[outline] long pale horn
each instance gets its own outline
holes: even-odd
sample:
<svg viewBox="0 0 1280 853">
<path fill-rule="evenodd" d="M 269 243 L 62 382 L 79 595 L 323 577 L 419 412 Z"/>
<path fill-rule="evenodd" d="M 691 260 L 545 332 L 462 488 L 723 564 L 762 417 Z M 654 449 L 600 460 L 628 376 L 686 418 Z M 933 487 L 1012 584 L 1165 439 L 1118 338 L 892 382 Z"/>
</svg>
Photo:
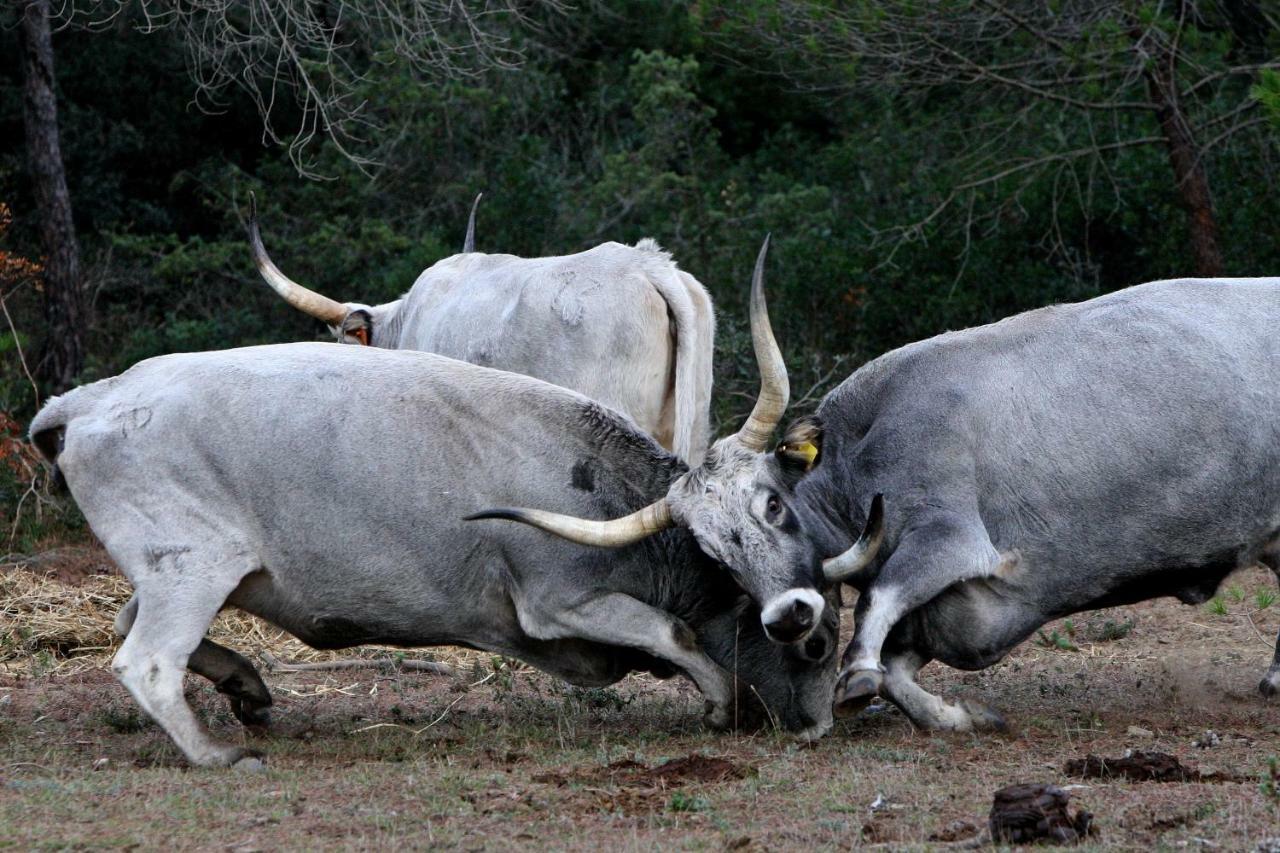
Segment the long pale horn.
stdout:
<svg viewBox="0 0 1280 853">
<path fill-rule="evenodd" d="M 852 582 L 874 559 L 883 540 L 883 496 L 877 493 L 872 501 L 864 528 L 857 542 L 842 554 L 823 562 L 823 572 L 827 581 L 833 584 Z"/>
<path fill-rule="evenodd" d="M 766 236 L 758 257 L 753 275 L 750 305 L 750 322 L 754 349 L 761 378 L 760 392 L 751 414 L 737 434 L 740 442 L 749 449 L 758 452 L 765 450 L 775 428 L 782 418 L 789 401 L 789 383 L 784 360 L 771 330 L 764 293 L 763 278 L 764 266 L 770 239 Z"/>
<path fill-rule="evenodd" d="M 343 304 L 301 286 L 284 275 L 269 258 L 262 242 L 257 220 L 256 201 L 254 194 L 250 193 L 250 212 L 248 230 L 254 262 L 263 278 L 284 300 L 294 307 L 332 326 L 340 325 L 348 313 L 347 307 Z"/>
<path fill-rule="evenodd" d="M 464 241 L 463 253 L 471 253 L 475 252 L 475 238 L 474 240 L 476 214 L 478 206 L 483 196 L 483 192 L 477 194 L 470 212 L 466 233 Z"/>
<path fill-rule="evenodd" d="M 627 516 L 609 521 L 591 520 L 534 509 L 514 508 L 495 508 L 468 516 L 463 520 L 500 519 L 516 521 L 535 527 L 580 544 L 614 548 L 634 543 L 674 525 L 666 499 L 663 498 Z"/>
</svg>

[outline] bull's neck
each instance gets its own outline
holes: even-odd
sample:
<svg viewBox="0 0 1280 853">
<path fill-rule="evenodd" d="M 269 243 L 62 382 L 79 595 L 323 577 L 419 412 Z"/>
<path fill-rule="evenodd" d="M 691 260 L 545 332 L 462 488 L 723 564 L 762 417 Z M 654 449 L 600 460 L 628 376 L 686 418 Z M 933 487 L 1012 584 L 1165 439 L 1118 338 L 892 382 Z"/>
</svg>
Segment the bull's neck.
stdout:
<svg viewBox="0 0 1280 853">
<path fill-rule="evenodd" d="M 369 309 L 373 331 L 372 340 L 373 345 L 381 348 L 396 349 L 402 348 L 401 336 L 407 313 L 404 309 L 405 302 L 403 298 Z"/>
<path fill-rule="evenodd" d="M 702 552 L 691 533 L 682 527 L 661 532 L 626 549 L 619 557 L 633 561 L 633 572 L 623 573 L 640 580 L 631 594 L 653 607 L 667 612 L 694 626 L 700 625 L 713 615 L 726 609 L 738 594 L 737 588 L 726 572 Z M 648 439 L 639 441 L 629 434 L 605 430 L 597 435 L 598 445 L 597 461 L 608 469 L 610 489 L 601 491 L 601 517 L 618 517 L 665 496 L 673 482 L 687 471 L 687 466 L 674 456 L 660 451 L 655 453 Z"/>
<path fill-rule="evenodd" d="M 798 484 L 795 492 L 806 532 L 814 541 L 823 557 L 832 557 L 844 552 L 858 539 L 865 521 L 864 511 L 859 505 L 859 496 L 840 465 L 833 464 L 836 460 L 828 459 Z"/>
</svg>

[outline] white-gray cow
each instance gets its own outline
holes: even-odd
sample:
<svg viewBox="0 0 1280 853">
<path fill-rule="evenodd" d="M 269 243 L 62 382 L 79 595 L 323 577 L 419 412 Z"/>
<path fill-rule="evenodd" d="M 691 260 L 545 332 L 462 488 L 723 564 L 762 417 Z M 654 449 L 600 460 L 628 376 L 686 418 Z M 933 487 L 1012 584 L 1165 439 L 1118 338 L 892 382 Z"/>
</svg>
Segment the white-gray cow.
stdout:
<svg viewBox="0 0 1280 853">
<path fill-rule="evenodd" d="M 768 633 L 781 643 L 802 640 L 820 623 L 826 592 L 843 581 L 859 587 L 855 635 L 846 651 L 835 698 L 838 709 L 852 713 L 880 692 L 923 728 L 966 729 L 1000 724 L 999 715 L 974 703 L 951 704 L 919 687 L 915 674 L 931 659 L 969 670 L 993 665 L 1044 623 L 1073 613 L 1170 595 L 1191 604 L 1206 601 L 1230 572 L 1260 562 L 1280 572 L 1280 278 L 1168 280 L 1141 285 L 1084 302 L 1039 309 L 986 326 L 949 333 L 890 352 L 863 366 L 824 398 L 815 416 L 795 423 L 772 454 L 765 448 L 788 400 L 785 367 L 768 327 L 758 267 L 751 323 L 765 379 L 751 428 L 713 445 L 704 464 L 680 479 L 648 512 L 692 531 L 704 550 L 729 567 L 762 607 Z M 572 518 L 511 510 L 508 516 L 583 542 Z M 1267 697 L 1280 690 L 1280 648 L 1258 689 Z M 628 525 L 596 523 L 605 534 Z"/>
<path fill-rule="evenodd" d="M 612 242 L 573 255 L 539 258 L 474 252 L 474 208 L 464 252 L 441 260 L 423 272 L 402 298 L 379 306 L 337 302 L 293 282 L 276 267 L 264 250 L 254 211 L 249 227 L 254 260 L 262 276 L 288 303 L 328 324 L 341 342 L 385 348 L 427 351 L 485 366 L 528 375 L 574 390 L 630 416 L 640 427 L 689 464 L 699 464 L 708 446 L 715 317 L 707 291 L 652 240 L 642 240 L 634 247 Z"/>
<path fill-rule="evenodd" d="M 195 765 L 228 765 L 246 756 L 244 750 L 211 739 L 182 697 L 184 667 L 213 680 L 245 723 L 261 722 L 271 697 L 253 667 L 240 655 L 202 638 L 220 608 L 234 604 L 323 649 L 378 642 L 405 646 L 460 645 L 512 656 L 580 685 L 607 685 L 635 669 L 688 675 L 706 696 L 708 724 L 723 728 L 761 700 L 777 723 L 815 738 L 831 726 L 830 698 L 835 676 L 836 610 L 807 644 L 783 648 L 765 638 L 756 607 L 685 531 L 671 531 L 615 552 L 581 548 L 516 525 L 462 520 L 485 506 L 533 503 L 580 515 L 612 517 L 653 502 L 687 469 L 628 419 L 576 393 L 530 378 L 425 353 L 302 343 L 153 358 L 116 377 L 79 388 L 50 401 L 31 423 L 32 440 L 59 471 L 92 528 L 134 587 L 135 599 L 116 622 L 126 638 L 112 665 L 120 680 Z M 631 523 L 652 527 L 643 512 Z"/>
</svg>

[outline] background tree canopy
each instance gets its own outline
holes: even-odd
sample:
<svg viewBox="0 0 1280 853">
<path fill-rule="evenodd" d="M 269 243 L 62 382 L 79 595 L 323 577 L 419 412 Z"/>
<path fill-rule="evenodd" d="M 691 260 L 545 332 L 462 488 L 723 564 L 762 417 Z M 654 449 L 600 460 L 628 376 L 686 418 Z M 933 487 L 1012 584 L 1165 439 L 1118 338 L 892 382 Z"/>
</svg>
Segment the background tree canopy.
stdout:
<svg viewBox="0 0 1280 853">
<path fill-rule="evenodd" d="M 791 365 L 796 396 L 815 397 L 867 358 L 912 340 L 1057 301 L 1082 299 L 1145 280 L 1196 273 L 1208 256 L 1189 224 L 1207 203 L 1221 268 L 1229 276 L 1279 272 L 1280 18 L 1270 0 L 1132 0 L 1126 3 L 935 0 L 920 2 L 628 2 L 593 4 L 478 5 L 485 40 L 447 42 L 454 53 L 413 55 L 396 26 L 347 24 L 341 3 L 283 4 L 317 15 L 349 50 L 340 60 L 303 53 L 294 68 L 270 64 L 272 45 L 239 46 L 252 61 L 255 85 L 236 85 L 233 53 L 219 53 L 182 4 L 121 3 L 109 20 L 54 22 L 53 47 L 61 146 L 79 243 L 86 330 L 81 382 L 111 375 L 146 357 L 168 352 L 327 337 L 319 326 L 281 303 L 258 279 L 249 260 L 243 220 L 249 190 L 257 193 L 266 244 L 288 275 L 334 298 L 372 303 L 396 297 L 429 264 L 460 249 L 470 200 L 483 189 L 477 248 L 526 255 L 569 253 L 603 241 L 654 237 L 711 290 L 719 311 L 717 414 L 736 418 L 755 380 L 743 318 L 750 266 L 763 234 L 774 234 L 769 271 L 771 314 Z M 9 8 L 0 21 L 0 290 L 13 325 L 0 325 L 0 409 L 29 418 L 36 396 L 16 355 L 36 353 L 44 336 L 41 225 L 24 137 L 19 11 Z M 341 96 L 343 124 L 330 127 L 313 103 L 286 94 L 303 79 Z M 229 16 L 274 7 L 226 2 Z"/>
</svg>

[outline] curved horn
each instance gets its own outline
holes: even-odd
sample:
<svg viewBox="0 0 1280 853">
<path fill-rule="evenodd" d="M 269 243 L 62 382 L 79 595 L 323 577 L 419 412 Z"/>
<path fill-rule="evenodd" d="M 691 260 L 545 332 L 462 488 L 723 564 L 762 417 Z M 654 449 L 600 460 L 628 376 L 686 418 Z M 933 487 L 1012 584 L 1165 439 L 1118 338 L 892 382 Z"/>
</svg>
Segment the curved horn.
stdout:
<svg viewBox="0 0 1280 853">
<path fill-rule="evenodd" d="M 740 442 L 749 449 L 759 453 L 765 450 L 775 428 L 783 416 L 789 400 L 789 384 L 784 360 L 770 327 L 763 285 L 763 272 L 770 239 L 767 235 L 758 256 L 753 276 L 750 306 L 750 322 L 754 349 L 761 378 L 760 392 L 751 414 L 737 434 Z"/>
<path fill-rule="evenodd" d="M 826 579 L 830 584 L 849 583 L 873 561 L 883 540 L 883 495 L 877 494 L 873 498 L 863 530 L 857 542 L 842 554 L 823 562 L 823 572 Z"/>
<path fill-rule="evenodd" d="M 475 242 L 474 237 L 476 213 L 479 204 L 483 196 L 483 192 L 477 194 L 470 212 L 466 233 L 464 241 L 463 253 L 471 253 L 475 252 Z"/>
<path fill-rule="evenodd" d="M 620 547 L 634 543 L 674 525 L 666 499 L 662 498 L 630 515 L 610 521 L 590 520 L 533 509 L 513 508 L 501 508 L 488 510 L 468 516 L 463 520 L 500 519 L 516 521 L 538 528 L 577 543 L 605 547 Z"/>
<path fill-rule="evenodd" d="M 332 326 L 340 325 L 349 312 L 345 305 L 301 286 L 284 275 L 275 265 L 267 254 L 262 242 L 257 222 L 256 197 L 250 192 L 250 212 L 248 230 L 254 262 L 263 278 L 284 300 L 294 307 Z"/>
</svg>

